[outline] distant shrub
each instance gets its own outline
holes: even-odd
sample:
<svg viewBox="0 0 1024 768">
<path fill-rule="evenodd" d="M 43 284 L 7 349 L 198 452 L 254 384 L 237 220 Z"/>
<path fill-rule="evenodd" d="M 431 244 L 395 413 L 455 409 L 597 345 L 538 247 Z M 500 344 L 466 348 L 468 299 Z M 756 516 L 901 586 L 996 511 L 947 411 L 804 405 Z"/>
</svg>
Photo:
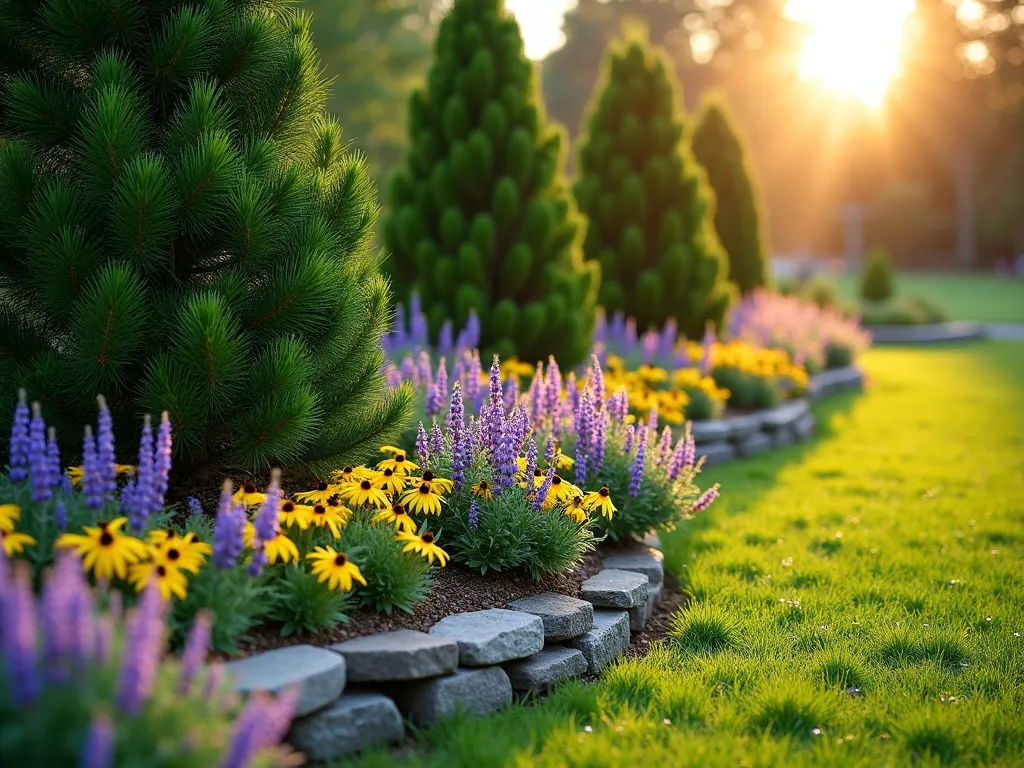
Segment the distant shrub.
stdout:
<svg viewBox="0 0 1024 768">
<path fill-rule="evenodd" d="M 888 253 L 881 249 L 874 249 L 869 254 L 861 275 L 860 290 L 861 297 L 866 301 L 879 302 L 889 299 L 894 295 L 894 280 L 893 267 Z"/>
<path fill-rule="evenodd" d="M 803 298 L 815 304 L 821 309 L 831 309 L 839 307 L 841 303 L 837 287 L 833 279 L 827 275 L 820 273 L 815 275 L 803 284 L 799 292 Z"/>
<path fill-rule="evenodd" d="M 927 299 L 920 297 L 897 297 L 881 302 L 864 302 L 861 316 L 862 322 L 866 325 L 915 325 L 944 322 L 947 318 L 943 310 Z"/>
</svg>

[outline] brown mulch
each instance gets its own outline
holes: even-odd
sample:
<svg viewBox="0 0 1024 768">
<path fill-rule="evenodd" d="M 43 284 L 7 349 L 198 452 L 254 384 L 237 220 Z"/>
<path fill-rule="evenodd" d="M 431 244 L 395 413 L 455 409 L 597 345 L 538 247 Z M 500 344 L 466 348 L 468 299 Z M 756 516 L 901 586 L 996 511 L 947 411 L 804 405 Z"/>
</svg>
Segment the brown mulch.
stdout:
<svg viewBox="0 0 1024 768">
<path fill-rule="evenodd" d="M 441 619 L 452 614 L 494 608 L 505 608 L 510 601 L 549 591 L 578 597 L 581 583 L 602 569 L 602 556 L 592 551 L 573 570 L 534 581 L 526 572 L 490 573 L 485 575 L 456 564 L 437 570 L 429 596 L 415 607 L 413 613 L 395 612 L 389 616 L 366 607 L 352 611 L 347 622 L 316 634 L 282 637 L 275 626 L 261 627 L 253 632 L 250 640 L 241 644 L 242 656 L 282 646 L 301 644 L 327 645 L 362 636 L 400 629 L 427 630 Z"/>
</svg>

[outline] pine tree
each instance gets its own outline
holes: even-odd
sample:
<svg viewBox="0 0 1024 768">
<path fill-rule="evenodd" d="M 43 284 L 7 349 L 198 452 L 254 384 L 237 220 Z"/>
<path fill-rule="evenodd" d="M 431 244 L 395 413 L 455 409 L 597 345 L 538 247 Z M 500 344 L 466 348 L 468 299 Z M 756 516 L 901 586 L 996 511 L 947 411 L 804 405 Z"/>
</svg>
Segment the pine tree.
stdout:
<svg viewBox="0 0 1024 768">
<path fill-rule="evenodd" d="M 708 96 L 703 100 L 692 139 L 693 156 L 704 168 L 716 199 L 715 228 L 728 255 L 730 278 L 744 295 L 768 284 L 765 243 L 753 173 L 747 161 L 744 147 L 725 103 L 720 96 Z"/>
<path fill-rule="evenodd" d="M 671 316 L 677 320 L 681 330 L 693 339 L 702 335 L 707 322 L 720 323 L 731 296 L 726 277 L 728 262 L 713 225 L 714 203 L 704 175 L 689 151 L 679 107 L 683 102 L 673 74 L 661 55 L 653 52 L 645 36 L 634 32 L 626 42 L 611 47 L 580 151 L 580 177 L 574 188 L 580 208 L 591 220 L 584 248 L 586 258 L 599 260 L 603 277 L 599 301 L 608 312 L 621 310 L 636 318 L 639 327 L 660 326 Z"/>
<path fill-rule="evenodd" d="M 408 301 L 413 291 L 421 297 L 434 339 L 445 319 L 452 318 L 459 327 L 474 309 L 481 321 L 484 350 L 532 361 L 554 354 L 564 366 L 582 361 L 591 345 L 598 274 L 595 265 L 584 264 L 578 243 L 584 225 L 561 178 L 563 133 L 547 126 L 534 81 L 534 68 L 524 55 L 520 29 L 499 0 L 458 0 L 439 26 L 436 61 L 429 74 L 426 89 L 413 94 L 410 110 L 411 147 L 404 170 L 393 176 L 390 193 L 392 214 L 384 226 L 391 258 L 386 262 L 401 300 Z"/>
<path fill-rule="evenodd" d="M 0 4 L 0 296 L 0 392 L 24 385 L 64 427 L 65 446 L 94 415 L 96 394 L 104 393 L 118 420 L 134 423 L 139 413 L 169 410 L 179 450 L 192 461 L 222 460 L 247 469 L 299 464 L 317 471 L 363 456 L 403 425 L 409 394 L 385 389 L 380 337 L 391 321 L 389 289 L 369 240 L 378 207 L 361 157 L 347 153 L 339 125 L 323 112 L 327 89 L 306 17 L 287 0 L 208 0 L 191 4 L 162 0 L 54 0 L 40 4 L 9 0 Z"/>
</svg>

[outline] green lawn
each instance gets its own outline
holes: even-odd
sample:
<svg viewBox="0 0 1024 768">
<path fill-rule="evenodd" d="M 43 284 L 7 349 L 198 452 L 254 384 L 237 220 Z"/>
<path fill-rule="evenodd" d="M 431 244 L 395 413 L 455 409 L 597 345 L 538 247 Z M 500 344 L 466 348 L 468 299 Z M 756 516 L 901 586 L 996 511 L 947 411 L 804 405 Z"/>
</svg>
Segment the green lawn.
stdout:
<svg viewBox="0 0 1024 768">
<path fill-rule="evenodd" d="M 918 296 L 933 300 L 946 312 L 951 320 L 994 322 L 1024 322 L 1024 278 L 986 274 L 920 273 L 897 274 L 896 283 L 897 295 Z M 844 298 L 855 299 L 858 295 L 858 276 L 841 276 L 836 279 L 840 292 Z"/>
<path fill-rule="evenodd" d="M 799 766 L 982 765 L 1021 766 L 1024 753 L 1024 443 L 1024 345 L 990 344 L 951 349 L 871 351 L 865 362 L 873 381 L 866 395 L 836 398 L 818 409 L 824 431 L 814 443 L 707 473 L 724 485 L 722 499 L 700 522 L 665 538 L 667 561 L 684 579 L 695 600 L 678 617 L 676 639 L 643 660 L 620 663 L 593 685 L 570 684 L 533 706 L 518 706 L 486 719 L 450 722 L 423 734 L 419 747 L 400 753 L 382 751 L 363 758 L 365 766 L 551 766 Z"/>
</svg>

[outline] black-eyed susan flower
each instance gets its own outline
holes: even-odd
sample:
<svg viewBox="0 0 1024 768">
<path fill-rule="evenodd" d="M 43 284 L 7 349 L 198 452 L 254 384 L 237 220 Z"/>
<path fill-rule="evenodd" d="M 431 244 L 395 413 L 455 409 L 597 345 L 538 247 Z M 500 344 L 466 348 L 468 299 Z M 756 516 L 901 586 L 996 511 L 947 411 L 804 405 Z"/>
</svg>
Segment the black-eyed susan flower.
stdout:
<svg viewBox="0 0 1024 768">
<path fill-rule="evenodd" d="M 555 502 L 563 502 L 577 496 L 581 496 L 582 492 L 577 486 L 561 478 L 559 475 L 555 474 L 552 478 L 552 480 L 548 498 L 554 498 Z"/>
<path fill-rule="evenodd" d="M 81 466 L 70 466 L 66 468 L 66 472 L 74 487 L 80 487 L 84 473 L 84 468 Z M 134 476 L 137 468 L 133 465 L 115 464 L 115 474 L 120 477 L 127 476 Z"/>
<path fill-rule="evenodd" d="M 151 560 L 131 566 L 128 580 L 135 588 L 137 592 L 142 592 L 152 580 L 156 582 L 163 600 L 170 600 L 173 595 L 183 601 L 187 595 L 187 579 L 180 569 L 163 561 Z"/>
<path fill-rule="evenodd" d="M 410 479 L 408 476 L 396 473 L 393 469 L 389 468 L 375 474 L 371 481 L 374 485 L 386 494 L 390 496 L 394 496 L 401 493 L 405 490 L 407 483 Z"/>
<path fill-rule="evenodd" d="M 365 467 L 359 466 L 348 465 L 343 468 L 332 473 L 332 479 L 335 483 L 340 484 L 358 482 L 363 479 L 366 479 L 372 475 L 372 471 Z"/>
<path fill-rule="evenodd" d="M 440 515 L 443 498 L 433 490 L 429 483 L 423 482 L 408 491 L 402 497 L 401 501 L 412 514 L 429 514 Z"/>
<path fill-rule="evenodd" d="M 305 505 L 299 504 L 289 499 L 284 499 L 280 502 L 278 517 L 280 524 L 285 527 L 296 527 L 302 530 L 306 530 L 310 525 L 312 521 L 311 517 L 312 507 Z"/>
<path fill-rule="evenodd" d="M 354 582 L 359 582 L 366 587 L 366 582 L 358 566 L 349 560 L 346 554 L 337 551 L 331 547 L 318 547 L 305 557 L 314 562 L 311 569 L 312 573 L 317 576 L 320 583 L 327 583 L 329 589 L 333 590 L 340 589 L 347 592 L 353 588 Z"/>
<path fill-rule="evenodd" d="M 0 531 L 13 531 L 15 525 L 20 518 L 21 512 L 20 506 L 13 504 L 0 504 Z"/>
<path fill-rule="evenodd" d="M 432 491 L 439 494 L 451 493 L 454 486 L 452 481 L 448 479 L 437 477 L 431 470 L 425 470 L 418 482 L 430 485 Z"/>
<path fill-rule="evenodd" d="M 445 566 L 450 556 L 436 544 L 433 532 L 427 531 L 421 534 L 409 532 L 399 533 L 395 540 L 407 543 L 402 552 L 413 551 L 425 557 L 429 563 L 433 564 L 435 557 L 441 566 Z"/>
<path fill-rule="evenodd" d="M 299 560 L 300 556 L 297 547 L 293 541 L 282 533 L 278 533 L 274 538 L 263 542 L 263 551 L 267 559 L 267 564 L 286 563 Z M 246 548 L 251 548 L 255 539 L 255 526 L 251 523 L 247 523 L 243 535 L 243 543 Z"/>
<path fill-rule="evenodd" d="M 311 524 L 320 527 L 328 527 L 334 537 L 339 537 L 341 529 L 347 522 L 347 517 L 343 516 L 338 510 L 331 508 L 324 504 L 317 504 L 312 507 L 311 514 Z"/>
<path fill-rule="evenodd" d="M 419 468 L 416 464 L 412 463 L 404 450 L 391 446 L 382 446 L 379 450 L 383 453 L 392 453 L 392 457 L 388 459 L 383 460 L 376 465 L 378 470 L 384 470 L 390 467 L 396 474 L 403 475 Z"/>
<path fill-rule="evenodd" d="M 471 490 L 474 496 L 487 500 L 491 500 L 493 497 L 493 493 L 489 485 L 486 480 L 480 480 L 479 482 L 472 486 Z"/>
<path fill-rule="evenodd" d="M 0 543 L 6 556 L 9 558 L 24 551 L 25 547 L 30 546 L 34 546 L 36 542 L 35 538 L 27 534 L 4 529 L 0 528 Z"/>
<path fill-rule="evenodd" d="M 232 501 L 237 504 L 242 504 L 247 507 L 251 507 L 259 505 L 266 501 L 266 494 L 259 492 L 255 483 L 247 482 L 240 487 L 233 495 Z"/>
<path fill-rule="evenodd" d="M 295 499 L 300 502 L 311 504 L 325 504 L 329 498 L 337 493 L 337 489 L 333 487 L 324 481 L 320 481 L 313 490 L 295 494 Z"/>
<path fill-rule="evenodd" d="M 571 457 L 570 457 L 560 452 L 555 456 L 555 465 L 557 470 L 567 470 L 572 468 L 576 461 Z"/>
<path fill-rule="evenodd" d="M 363 479 L 358 483 L 346 484 L 340 494 L 343 500 L 353 507 L 360 508 L 366 505 L 383 509 L 389 508 L 392 503 L 384 492 L 373 484 L 369 479 Z"/>
<path fill-rule="evenodd" d="M 188 571 L 194 574 L 198 573 L 207 556 L 212 552 L 212 547 L 208 544 L 201 541 L 195 533 L 191 532 L 185 536 L 178 536 L 172 529 L 151 531 L 147 538 L 153 549 L 152 559 L 159 562 L 164 562 L 183 571 Z"/>
<path fill-rule="evenodd" d="M 570 499 L 566 505 L 564 510 L 565 514 L 579 524 L 583 523 L 588 519 L 589 515 L 584 504 L 584 500 L 582 495 L 577 495 Z"/>
<path fill-rule="evenodd" d="M 119 517 L 107 522 L 102 522 L 96 527 L 84 526 L 84 534 L 63 534 L 57 539 L 56 546 L 63 548 L 73 548 L 82 556 L 84 569 L 88 572 L 92 572 L 97 579 L 109 579 L 115 576 L 122 579 L 126 578 L 129 564 L 137 563 L 147 558 L 150 553 L 146 543 L 138 539 L 122 534 L 120 530 L 128 520 L 124 517 Z"/>
<path fill-rule="evenodd" d="M 394 503 L 390 509 L 381 511 L 374 516 L 373 523 L 393 524 L 396 530 L 402 532 L 414 532 L 416 529 L 416 524 L 401 503 Z"/>
<path fill-rule="evenodd" d="M 338 495 L 334 495 L 325 504 L 329 511 L 332 511 L 339 515 L 347 523 L 350 519 L 352 515 L 352 510 L 345 506 L 341 501 Z"/>
<path fill-rule="evenodd" d="M 583 502 L 587 509 L 592 512 L 596 511 L 610 520 L 615 512 L 617 511 L 610 497 L 610 492 L 608 486 L 602 486 L 599 490 L 587 493 L 584 498 Z"/>
</svg>

